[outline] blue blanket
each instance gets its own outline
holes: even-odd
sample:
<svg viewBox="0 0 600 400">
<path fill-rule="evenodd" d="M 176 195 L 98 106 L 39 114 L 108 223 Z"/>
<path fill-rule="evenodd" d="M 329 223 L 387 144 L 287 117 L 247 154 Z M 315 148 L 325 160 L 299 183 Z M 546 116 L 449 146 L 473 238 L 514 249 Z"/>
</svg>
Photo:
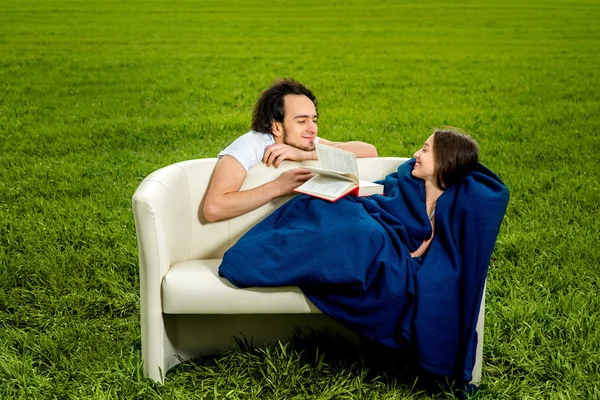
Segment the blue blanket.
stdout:
<svg viewBox="0 0 600 400">
<path fill-rule="evenodd" d="M 254 227 L 225 253 L 218 272 L 238 287 L 296 285 L 323 312 L 347 327 L 372 340 L 393 348 L 409 347 L 415 350 L 419 366 L 428 372 L 470 381 L 474 362 L 477 343 L 476 324 L 489 262 L 508 201 L 508 189 L 499 178 L 483 166 L 444 192 L 437 201 L 435 216 L 435 236 L 424 257 L 412 258 L 410 252 L 416 250 L 432 233 L 425 205 L 424 182 L 411 176 L 414 159 L 406 162 L 382 181 L 385 195 L 362 197 L 347 196 L 333 203 L 305 195 L 296 196 Z"/>
</svg>

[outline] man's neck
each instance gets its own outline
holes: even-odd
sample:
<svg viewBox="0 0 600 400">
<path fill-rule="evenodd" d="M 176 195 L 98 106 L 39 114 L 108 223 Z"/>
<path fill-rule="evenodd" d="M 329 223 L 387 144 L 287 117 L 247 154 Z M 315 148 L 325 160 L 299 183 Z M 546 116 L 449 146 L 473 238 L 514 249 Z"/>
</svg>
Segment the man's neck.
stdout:
<svg viewBox="0 0 600 400">
<path fill-rule="evenodd" d="M 274 135 L 273 136 L 276 144 L 285 144 L 283 135 L 278 136 Z"/>
</svg>

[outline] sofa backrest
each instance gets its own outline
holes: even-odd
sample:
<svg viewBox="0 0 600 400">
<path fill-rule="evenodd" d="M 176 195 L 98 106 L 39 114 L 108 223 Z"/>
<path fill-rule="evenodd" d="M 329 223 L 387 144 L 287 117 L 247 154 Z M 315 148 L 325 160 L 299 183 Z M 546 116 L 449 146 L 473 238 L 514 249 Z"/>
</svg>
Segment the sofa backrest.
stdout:
<svg viewBox="0 0 600 400">
<path fill-rule="evenodd" d="M 202 211 L 205 193 L 217 159 L 213 158 L 184 161 L 162 168 L 149 175 L 140 185 L 134 196 L 134 206 L 138 208 L 139 220 L 153 218 L 157 239 L 166 243 L 165 250 L 168 254 L 168 265 L 188 260 L 197 259 L 222 258 L 224 252 L 254 225 L 294 196 L 282 197 L 255 210 L 246 214 L 227 220 L 209 223 L 204 217 Z M 360 179 L 374 181 L 382 179 L 390 173 L 395 171 L 407 158 L 381 158 L 358 159 Z M 316 161 L 301 163 L 295 162 L 285 162 L 278 168 L 268 168 L 262 163 L 250 169 L 242 190 L 253 188 L 275 179 L 284 171 L 304 165 L 317 165 Z"/>
</svg>

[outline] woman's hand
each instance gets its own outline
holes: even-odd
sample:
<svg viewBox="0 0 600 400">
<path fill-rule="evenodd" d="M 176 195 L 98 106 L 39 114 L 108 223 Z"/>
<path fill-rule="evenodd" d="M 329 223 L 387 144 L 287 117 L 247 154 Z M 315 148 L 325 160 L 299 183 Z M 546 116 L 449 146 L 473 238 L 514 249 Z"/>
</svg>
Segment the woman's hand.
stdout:
<svg viewBox="0 0 600 400">
<path fill-rule="evenodd" d="M 413 252 L 410 253 L 413 258 L 422 256 L 428 249 L 434 237 L 435 220 L 432 215 L 430 222 L 431 220 L 432 232 L 431 237 L 423 242 L 419 248 Z"/>
<path fill-rule="evenodd" d="M 428 249 L 430 245 L 433 238 L 433 232 L 431 238 L 424 241 L 423 242 L 419 248 L 413 252 L 410 253 L 413 258 L 422 256 Z"/>
</svg>

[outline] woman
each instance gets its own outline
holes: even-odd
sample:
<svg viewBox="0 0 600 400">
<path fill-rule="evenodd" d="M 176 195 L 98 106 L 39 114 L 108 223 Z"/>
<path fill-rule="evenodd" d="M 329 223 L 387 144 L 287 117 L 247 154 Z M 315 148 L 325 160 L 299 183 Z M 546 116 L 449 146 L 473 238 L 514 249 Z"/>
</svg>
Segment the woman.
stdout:
<svg viewBox="0 0 600 400">
<path fill-rule="evenodd" d="M 436 202 L 443 191 L 477 168 L 479 151 L 477 143 L 467 134 L 453 128 L 444 130 L 436 129 L 424 144 L 422 148 L 414 154 L 415 162 L 411 175 L 424 181 L 426 193 L 426 207 L 434 232 L 435 222 L 434 216 Z M 422 256 L 428 248 L 434 235 L 433 231 L 431 238 L 424 241 L 418 249 L 410 254 L 414 257 Z"/>
<path fill-rule="evenodd" d="M 219 272 L 237 287 L 296 285 L 324 313 L 350 329 L 378 343 L 394 348 L 410 346 L 414 348 L 420 366 L 431 373 L 470 379 L 474 358 L 470 357 L 480 301 L 491 254 L 508 199 L 508 190 L 497 176 L 478 163 L 478 146 L 469 136 L 453 129 L 437 129 L 414 156 L 383 181 L 385 195 L 362 197 L 346 196 L 333 203 L 305 195 L 295 197 L 255 226 L 225 253 Z M 433 237 L 434 220 L 436 233 Z"/>
</svg>

